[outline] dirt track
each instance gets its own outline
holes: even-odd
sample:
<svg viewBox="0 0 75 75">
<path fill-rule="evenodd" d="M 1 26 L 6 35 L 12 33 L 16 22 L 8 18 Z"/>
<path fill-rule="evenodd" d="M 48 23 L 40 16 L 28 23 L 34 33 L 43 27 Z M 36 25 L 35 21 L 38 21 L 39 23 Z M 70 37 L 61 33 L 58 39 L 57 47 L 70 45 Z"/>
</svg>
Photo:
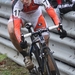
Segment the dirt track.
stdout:
<svg viewBox="0 0 75 75">
<path fill-rule="evenodd" d="M 23 67 L 19 65 L 5 56 L 5 55 L 0 54 L 0 75 L 29 75 L 28 72 L 27 68 L 26 70 L 25 67 Z"/>
</svg>

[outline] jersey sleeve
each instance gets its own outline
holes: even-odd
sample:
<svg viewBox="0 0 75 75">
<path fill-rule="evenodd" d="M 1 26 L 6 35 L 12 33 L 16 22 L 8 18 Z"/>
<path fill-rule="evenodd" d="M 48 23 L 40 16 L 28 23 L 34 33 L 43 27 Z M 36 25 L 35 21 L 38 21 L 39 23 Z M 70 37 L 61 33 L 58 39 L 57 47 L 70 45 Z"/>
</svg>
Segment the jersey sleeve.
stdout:
<svg viewBox="0 0 75 75">
<path fill-rule="evenodd" d="M 55 11 L 51 5 L 50 4 L 48 0 L 35 0 L 33 1 L 37 4 L 43 5 L 44 6 L 46 11 L 48 14 L 52 19 L 55 25 L 59 25 L 59 19 Z"/>
<path fill-rule="evenodd" d="M 56 13 L 53 7 L 49 7 L 51 8 L 46 9 L 46 11 L 51 18 L 53 22 L 55 25 L 59 25 L 60 21 L 57 14 Z"/>
<path fill-rule="evenodd" d="M 51 18 L 55 25 L 59 25 L 60 20 L 59 19 L 54 9 L 51 5 L 48 0 L 42 0 L 43 2 L 44 7 L 45 5 L 45 9 L 48 14 Z"/>
<path fill-rule="evenodd" d="M 19 0 L 14 0 L 12 6 L 12 10 L 13 12 L 12 13 L 14 16 L 19 17 L 19 14 L 23 7 L 23 5 L 21 1 Z"/>
<path fill-rule="evenodd" d="M 51 5 L 50 4 L 48 0 L 42 0 L 42 4 L 44 5 L 45 9 L 50 8 Z"/>
<path fill-rule="evenodd" d="M 12 13 L 13 17 L 11 17 L 15 20 L 13 21 L 14 27 L 14 32 L 17 40 L 20 44 L 21 38 L 21 29 L 20 31 L 22 24 L 22 20 L 21 20 L 19 15 L 21 10 L 22 10 L 22 4 L 20 0 L 14 0 L 12 6 Z"/>
<path fill-rule="evenodd" d="M 35 0 L 33 1 L 37 4 L 44 5 L 45 8 L 49 8 L 50 6 L 50 2 L 49 4 L 48 0 Z"/>
</svg>

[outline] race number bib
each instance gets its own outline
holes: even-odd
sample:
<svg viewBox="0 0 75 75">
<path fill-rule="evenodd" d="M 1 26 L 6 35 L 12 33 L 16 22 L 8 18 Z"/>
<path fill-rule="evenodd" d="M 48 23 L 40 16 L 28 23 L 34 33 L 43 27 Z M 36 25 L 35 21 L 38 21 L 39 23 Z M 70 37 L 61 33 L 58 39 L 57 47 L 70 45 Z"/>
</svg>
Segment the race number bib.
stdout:
<svg viewBox="0 0 75 75">
<path fill-rule="evenodd" d="M 16 17 L 20 17 L 20 11 L 22 10 L 16 9 L 13 11 L 13 15 Z"/>
</svg>

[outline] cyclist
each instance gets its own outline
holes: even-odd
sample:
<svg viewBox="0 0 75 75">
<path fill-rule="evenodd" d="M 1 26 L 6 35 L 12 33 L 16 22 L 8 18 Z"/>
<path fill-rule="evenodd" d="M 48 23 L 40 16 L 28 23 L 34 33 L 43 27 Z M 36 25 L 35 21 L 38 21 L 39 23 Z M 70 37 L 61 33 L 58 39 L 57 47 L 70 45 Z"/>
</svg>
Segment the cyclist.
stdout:
<svg viewBox="0 0 75 75">
<path fill-rule="evenodd" d="M 27 52 L 22 49 L 28 48 L 26 47 L 28 46 L 26 40 L 24 43 L 21 39 L 21 28 L 24 27 L 25 23 L 30 22 L 33 24 L 34 31 L 37 31 L 39 29 L 45 29 L 47 26 L 46 22 L 42 14 L 42 12 L 40 6 L 43 5 L 44 5 L 45 9 L 49 15 L 52 19 L 55 25 L 59 25 L 59 20 L 53 8 L 48 1 L 49 0 L 14 0 L 12 6 L 13 9 L 12 14 L 8 22 L 8 30 L 10 37 L 11 40 L 13 44 L 19 52 L 23 55 L 25 64 L 25 67 L 29 70 L 33 68 L 34 66 Z M 48 45 L 49 39 L 48 33 L 46 32 L 43 33 L 43 34 L 45 38 L 46 42 L 47 46 Z M 67 32 L 64 30 L 63 31 L 61 34 L 62 34 L 62 38 L 63 38 L 67 35 L 63 35 Z"/>
</svg>

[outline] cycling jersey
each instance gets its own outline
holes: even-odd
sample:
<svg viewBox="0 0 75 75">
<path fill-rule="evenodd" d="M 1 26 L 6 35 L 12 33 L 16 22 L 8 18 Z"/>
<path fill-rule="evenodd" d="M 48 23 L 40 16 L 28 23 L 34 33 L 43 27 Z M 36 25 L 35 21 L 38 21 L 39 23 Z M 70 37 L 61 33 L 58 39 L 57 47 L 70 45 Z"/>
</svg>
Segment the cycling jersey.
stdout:
<svg viewBox="0 0 75 75">
<path fill-rule="evenodd" d="M 46 0 L 32 0 L 32 4 L 31 2 L 30 6 L 27 6 L 23 5 L 23 3 L 19 0 L 17 0 L 13 2 L 13 9 L 14 7 L 13 11 L 14 10 L 13 12 L 15 16 L 15 14 L 16 12 L 14 12 L 16 9 L 17 13 L 20 13 L 18 12 L 22 11 L 26 13 L 33 12 L 33 11 L 38 9 L 39 5 L 45 4 L 43 5 L 47 8 L 51 7 L 50 6 L 50 5 L 48 1 Z M 15 2 L 16 2 L 16 3 L 15 4 Z"/>
<path fill-rule="evenodd" d="M 20 11 L 22 11 L 26 13 L 30 13 L 29 14 L 36 11 L 37 10 L 41 11 L 40 10 L 39 7 L 40 5 L 44 5 L 45 8 L 50 17 L 51 17 L 56 25 L 60 22 L 59 21 L 55 12 L 48 1 L 49 0 L 32 0 L 32 4 L 31 2 L 30 6 L 27 7 L 24 5 L 23 4 L 20 0 L 17 0 L 13 2 L 17 2 L 12 4 L 16 4 L 12 6 L 14 7 L 13 11 L 13 15 L 20 17 L 19 16 Z"/>
<path fill-rule="evenodd" d="M 42 28 L 46 28 L 47 24 L 46 26 L 46 22 L 42 14 L 42 12 L 40 6 L 41 5 L 42 5 L 46 8 L 45 9 L 49 15 L 52 19 L 55 25 L 58 25 L 59 24 L 59 20 L 54 10 L 51 6 L 49 2 L 47 1 L 49 0 L 32 0 L 31 4 L 29 6 L 25 6 L 20 0 L 14 0 L 12 7 L 13 7 L 13 14 L 12 12 L 13 16 L 10 20 L 12 21 L 14 18 L 14 30 L 17 38 L 20 43 L 21 39 L 20 34 L 21 36 L 20 27 L 26 22 L 31 22 L 33 25 L 34 30 L 36 30 Z"/>
</svg>

